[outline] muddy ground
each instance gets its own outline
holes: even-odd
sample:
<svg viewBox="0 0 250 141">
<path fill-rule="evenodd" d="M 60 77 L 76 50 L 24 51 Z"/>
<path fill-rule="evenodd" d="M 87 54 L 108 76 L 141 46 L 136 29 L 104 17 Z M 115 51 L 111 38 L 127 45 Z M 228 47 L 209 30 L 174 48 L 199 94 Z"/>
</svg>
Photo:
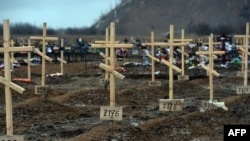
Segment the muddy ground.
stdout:
<svg viewBox="0 0 250 141">
<path fill-rule="evenodd" d="M 156 76 L 156 80 L 163 84 L 159 87 L 150 87 L 147 82 L 151 80 L 151 76 L 146 74 L 142 75 L 138 73 L 150 73 L 150 69 L 142 67 L 127 67 L 127 72 L 120 72 L 127 77 L 123 80 L 116 79 L 116 106 L 123 106 L 123 117 L 122 121 L 114 121 L 100 120 L 100 106 L 109 106 L 109 90 L 98 82 L 105 77 L 103 71 L 98 71 L 98 63 L 88 63 L 87 70 L 84 62 L 70 63 L 64 65 L 64 75 L 59 77 L 50 77 L 46 78 L 46 85 L 48 85 L 48 96 L 40 95 L 35 95 L 35 86 L 41 84 L 41 65 L 31 67 L 32 76 L 32 83 L 15 82 L 26 89 L 22 95 L 13 91 L 13 111 L 14 135 L 24 135 L 25 140 L 30 141 L 98 141 L 208 141 L 219 141 L 223 140 L 223 126 L 229 124 L 250 124 L 250 96 L 246 95 L 236 95 L 236 85 L 243 85 L 243 78 L 236 75 L 242 66 L 238 65 L 232 65 L 227 68 L 222 68 L 218 65 L 214 67 L 222 76 L 214 78 L 214 98 L 225 103 L 229 110 L 226 111 L 220 108 L 212 110 L 202 110 L 201 100 L 209 100 L 209 92 L 208 88 L 209 82 L 206 72 L 199 68 L 190 70 L 186 69 L 186 75 L 190 75 L 190 80 L 184 81 L 177 80 L 177 73 L 175 73 L 174 88 L 174 98 L 185 99 L 182 111 L 176 112 L 167 112 L 159 111 L 159 99 L 168 99 L 169 92 L 168 69 L 161 64 L 157 64 L 157 71 L 160 70 L 160 74 Z M 4 86 L 1 84 L 0 89 L 1 93 L 0 97 L 0 135 L 6 135 Z M 27 77 L 27 66 L 22 66 L 12 71 L 12 77 Z M 46 64 L 46 73 L 51 73 L 60 72 L 60 64 L 53 64 Z"/>
</svg>

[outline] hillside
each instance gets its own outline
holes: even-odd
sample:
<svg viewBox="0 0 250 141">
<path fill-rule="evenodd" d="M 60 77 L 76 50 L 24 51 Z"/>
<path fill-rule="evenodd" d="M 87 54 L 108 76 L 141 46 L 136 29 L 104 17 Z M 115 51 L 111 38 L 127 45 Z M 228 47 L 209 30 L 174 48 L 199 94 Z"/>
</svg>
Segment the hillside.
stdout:
<svg viewBox="0 0 250 141">
<path fill-rule="evenodd" d="M 167 33 L 169 29 L 169 24 L 174 24 L 176 33 L 183 28 L 186 32 L 207 35 L 205 34 L 213 33 L 218 34 L 223 32 L 228 34 L 241 33 L 245 33 L 245 26 L 247 21 L 250 21 L 250 0 L 182 0 L 139 0 L 122 0 L 120 4 L 109 13 L 101 17 L 102 18 L 93 25 L 102 33 L 111 21 L 116 21 L 116 33 L 126 35 L 145 35 L 149 34 L 152 29 L 159 35 L 163 35 Z"/>
</svg>

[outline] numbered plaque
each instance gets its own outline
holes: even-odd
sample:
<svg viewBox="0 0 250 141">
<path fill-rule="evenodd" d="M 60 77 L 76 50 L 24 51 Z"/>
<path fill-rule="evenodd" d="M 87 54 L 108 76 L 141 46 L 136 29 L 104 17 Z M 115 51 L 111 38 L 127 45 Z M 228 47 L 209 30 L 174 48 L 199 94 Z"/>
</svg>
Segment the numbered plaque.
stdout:
<svg viewBox="0 0 250 141">
<path fill-rule="evenodd" d="M 121 121 L 122 119 L 122 107 L 113 107 L 105 106 L 101 106 L 100 111 L 100 119 L 103 120 L 112 120 Z"/>
<path fill-rule="evenodd" d="M 237 86 L 237 94 L 250 94 L 250 86 Z"/>
<path fill-rule="evenodd" d="M 237 71 L 237 76 L 242 77 L 244 77 L 245 73 L 246 72 L 239 71 L 238 73 Z M 248 75 L 250 73 L 248 70 Z"/>
<path fill-rule="evenodd" d="M 0 140 L 3 141 L 24 141 L 24 136 L 20 135 L 15 135 L 13 136 L 0 136 Z"/>
<path fill-rule="evenodd" d="M 184 99 L 160 99 L 159 108 L 160 111 L 182 111 L 183 103 L 184 103 Z"/>
<path fill-rule="evenodd" d="M 219 108 L 211 102 L 209 101 L 211 100 L 202 100 L 202 106 L 204 110 L 211 110 Z"/>
<path fill-rule="evenodd" d="M 242 77 L 244 77 L 244 72 L 240 71 L 241 72 L 237 72 L 237 76 Z"/>
<path fill-rule="evenodd" d="M 189 75 L 178 75 L 178 80 L 189 80 Z"/>
<path fill-rule="evenodd" d="M 151 86 L 156 87 L 161 86 L 161 81 L 148 81 L 149 86 Z"/>
</svg>

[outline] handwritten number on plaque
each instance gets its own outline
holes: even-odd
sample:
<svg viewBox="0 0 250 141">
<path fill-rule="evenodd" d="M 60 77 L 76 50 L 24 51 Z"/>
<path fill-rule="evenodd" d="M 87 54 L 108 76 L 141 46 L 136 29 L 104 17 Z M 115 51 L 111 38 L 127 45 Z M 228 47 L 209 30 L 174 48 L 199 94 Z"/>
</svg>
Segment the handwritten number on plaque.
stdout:
<svg viewBox="0 0 250 141">
<path fill-rule="evenodd" d="M 119 111 L 115 110 L 104 110 L 104 116 L 107 116 L 113 118 L 114 116 L 117 117 L 119 116 Z"/>
<path fill-rule="evenodd" d="M 179 101 L 175 101 L 177 102 L 168 102 L 163 104 L 163 109 L 167 109 L 171 111 L 171 110 L 175 111 L 177 106 L 177 105 L 181 105 L 181 102 Z"/>
</svg>

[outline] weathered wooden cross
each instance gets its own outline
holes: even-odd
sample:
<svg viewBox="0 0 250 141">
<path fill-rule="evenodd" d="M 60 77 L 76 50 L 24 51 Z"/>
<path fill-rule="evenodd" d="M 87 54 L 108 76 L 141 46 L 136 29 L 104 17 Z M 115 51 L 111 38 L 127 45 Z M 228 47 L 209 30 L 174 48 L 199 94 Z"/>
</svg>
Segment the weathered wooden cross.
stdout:
<svg viewBox="0 0 250 141">
<path fill-rule="evenodd" d="M 203 55 L 201 54 L 208 55 L 209 57 L 209 66 L 205 66 L 203 63 L 201 66 L 202 68 L 209 72 L 209 80 L 210 96 L 210 100 L 208 101 L 204 101 L 202 104 L 204 109 L 208 109 L 215 108 L 212 106 L 220 107 L 224 109 L 224 110 L 228 110 L 228 109 L 223 102 L 214 101 L 213 90 L 213 77 L 214 75 L 218 77 L 221 75 L 216 71 L 214 70 L 214 66 L 213 55 L 216 54 L 223 54 L 226 52 L 224 51 L 213 51 L 213 35 L 212 33 L 209 37 L 209 51 L 197 51 L 196 54 L 199 55 Z"/>
<path fill-rule="evenodd" d="M 46 57 L 46 41 L 54 41 L 52 40 L 57 41 L 58 39 L 58 37 L 46 37 L 47 35 L 47 23 L 43 23 L 43 33 L 42 37 L 38 36 L 30 36 L 30 39 L 35 40 L 42 40 L 42 54 L 37 48 L 36 53 L 39 54 L 41 57 L 42 55 L 42 67 L 41 76 L 42 74 L 41 82 L 41 86 L 37 86 L 35 89 L 35 91 L 38 95 L 38 93 L 43 93 L 43 90 L 47 91 L 44 89 L 46 89 L 45 80 L 45 73 Z M 41 91 L 39 90 L 37 89 L 41 89 Z M 39 91 L 41 92 L 38 92 Z"/>
<path fill-rule="evenodd" d="M 64 51 L 63 50 L 64 42 L 62 38 L 60 44 L 61 47 L 55 46 L 53 48 L 54 53 L 55 52 L 59 52 L 60 50 L 60 57 L 55 58 L 58 59 L 56 60 L 60 62 L 60 72 L 52 73 L 51 73 L 47 75 L 52 77 L 57 76 L 62 76 L 64 72 L 64 68 L 63 65 L 68 63 L 67 62 L 67 61 L 64 60 Z"/>
<path fill-rule="evenodd" d="M 31 81 L 31 64 L 33 63 L 30 62 L 31 58 L 31 52 L 28 52 L 28 54 L 27 59 L 23 59 L 25 60 L 23 61 L 27 63 L 27 79 Z M 36 53 L 41 56 L 42 56 L 42 52 L 38 51 L 40 50 L 36 48 L 34 48 L 34 53 Z M 45 59 L 49 61 L 51 61 L 53 60 L 49 57 L 45 55 Z M 28 46 L 31 46 L 31 39 L 28 39 Z"/>
<path fill-rule="evenodd" d="M 101 57 L 102 56 L 105 60 L 105 65 L 109 65 L 110 60 L 109 53 L 109 48 L 105 48 L 105 54 L 104 54 L 101 52 L 99 53 Z M 108 44 L 110 42 L 109 39 L 109 28 L 106 28 L 105 33 L 105 41 L 96 40 L 95 43 L 98 44 L 104 44 L 104 43 Z M 102 86 L 103 84 L 106 89 L 109 83 L 109 72 L 105 70 L 105 78 L 100 80 L 100 83 Z M 120 42 L 119 41 L 115 41 L 116 44 Z M 116 61 L 115 62 L 116 64 Z"/>
<path fill-rule="evenodd" d="M 147 45 L 151 45 L 152 47 L 151 51 L 152 50 L 154 50 L 154 47 L 152 46 L 169 46 L 170 50 L 169 55 L 169 61 L 168 61 L 164 59 L 159 60 L 159 59 L 152 56 L 150 55 L 146 55 L 152 59 L 152 62 L 153 64 L 154 60 L 159 62 L 160 60 L 161 62 L 169 67 L 169 99 L 160 99 L 159 110 L 162 111 L 178 111 L 182 110 L 182 106 L 184 101 L 184 99 L 173 99 L 173 70 L 174 70 L 180 73 L 181 71 L 181 69 L 174 65 L 173 62 L 173 47 L 175 46 L 179 46 L 186 45 L 186 43 L 174 43 L 174 26 L 172 25 L 170 25 L 170 37 L 168 42 L 157 42 L 159 43 L 152 41 L 155 39 L 153 38 L 151 40 L 152 43 L 144 43 Z M 155 78 L 154 77 L 153 75 L 154 73 L 152 70 L 152 78 Z M 152 33 L 151 32 L 151 37 L 153 37 L 154 37 Z M 153 56 L 154 52 L 152 52 L 152 54 Z M 154 67 L 152 64 L 152 69 Z M 153 80 L 155 79 L 151 79 Z"/>
<path fill-rule="evenodd" d="M 10 63 L 10 53 L 15 52 L 31 52 L 35 49 L 34 48 L 30 46 L 24 47 L 10 47 L 10 37 L 9 24 L 9 20 L 4 20 L 3 26 L 4 42 L 4 47 L 2 48 L 0 48 L 0 52 L 3 52 L 4 54 L 4 78 L 2 77 L 0 77 L 0 83 L 4 84 L 5 86 L 5 93 L 6 113 L 6 124 L 7 136 L 1 136 L 0 139 L 3 140 L 18 140 L 22 141 L 24 140 L 23 136 L 13 136 L 13 126 L 12 99 L 12 94 L 10 89 L 12 89 L 21 94 L 23 93 L 25 89 L 19 86 L 12 82 L 11 82 Z"/>
<path fill-rule="evenodd" d="M 104 55 L 101 51 L 100 54 L 105 60 L 105 65 L 109 65 L 110 58 L 109 57 L 109 48 L 105 48 L 105 53 Z M 100 83 L 105 85 L 106 88 L 109 83 L 109 75 L 108 71 L 105 70 L 105 78 L 100 80 Z M 105 31 L 105 39 L 104 43 L 103 41 L 95 41 L 95 43 L 103 43 L 108 44 L 109 42 L 109 28 L 106 28 Z"/>
<path fill-rule="evenodd" d="M 242 53 L 238 56 L 241 57 L 241 61 L 242 59 L 241 64 L 241 71 L 240 71 L 236 74 L 239 76 L 243 76 L 244 78 L 244 73 L 245 61 L 242 61 L 246 59 L 244 59 L 246 54 L 245 51 L 244 47 L 246 47 L 244 39 L 244 37 L 241 36 L 244 36 L 245 35 L 240 36 L 241 37 L 237 37 L 238 36 L 240 35 L 236 35 L 235 39 L 236 41 L 235 45 L 236 43 L 236 48 L 238 48 L 241 52 Z M 249 52 L 246 53 L 249 54 Z"/>
<path fill-rule="evenodd" d="M 10 60 L 12 65 L 11 66 L 11 70 L 15 69 L 14 68 L 14 65 L 13 65 L 16 60 L 15 60 L 14 56 L 14 52 L 11 52 L 11 60 Z M 10 41 L 10 47 L 14 47 L 15 42 L 14 41 L 12 38 Z"/>
<path fill-rule="evenodd" d="M 177 49 L 177 51 L 181 53 L 181 66 L 182 72 L 181 70 L 181 75 L 178 75 L 178 80 L 189 80 L 189 76 L 187 75 L 185 75 L 185 55 L 188 59 L 189 55 L 184 51 L 184 47 L 186 46 L 182 45 L 181 48 L 181 50 Z M 179 41 L 175 39 L 174 41 L 183 43 L 184 44 L 186 42 L 190 42 L 194 40 L 190 39 L 185 39 L 184 29 L 182 29 L 181 32 L 181 39 Z"/>
<path fill-rule="evenodd" d="M 64 74 L 64 64 L 65 64 L 68 62 L 64 60 L 64 52 L 62 48 L 64 47 L 64 39 L 61 39 L 61 43 L 60 54 L 60 59 L 58 56 L 57 58 L 60 62 L 61 74 Z"/>
<path fill-rule="evenodd" d="M 122 108 L 120 107 L 115 107 L 115 77 L 118 77 L 119 79 L 123 79 L 126 77 L 116 71 L 115 70 L 115 48 L 132 48 L 133 46 L 133 44 L 123 44 L 115 43 L 115 24 L 116 23 L 112 22 L 110 24 L 110 42 L 108 43 L 92 44 L 91 46 L 94 48 L 109 48 L 110 50 L 110 66 L 102 63 L 98 66 L 109 72 L 110 74 L 110 107 L 106 106 L 101 107 L 100 114 L 100 118 L 104 120 L 122 120 Z"/>
<path fill-rule="evenodd" d="M 248 51 L 249 47 L 249 37 L 250 39 L 249 30 L 249 24 L 250 24 L 248 21 L 246 24 L 246 35 L 236 35 L 233 37 L 238 38 L 243 38 L 244 40 L 244 47 L 240 47 L 240 49 L 243 53 L 242 55 L 244 59 L 243 61 L 242 59 L 242 61 L 244 65 L 244 71 L 243 69 L 244 77 L 244 85 L 242 86 L 238 86 L 237 89 L 237 94 L 250 94 L 250 86 L 248 86 L 248 55 L 250 55 Z"/>
<path fill-rule="evenodd" d="M 202 45 L 201 43 L 202 46 L 200 46 L 199 51 L 204 51 L 202 50 L 201 49 L 204 44 L 204 46 L 209 46 L 210 42 L 211 41 L 205 42 L 202 41 Z M 220 42 L 214 42 L 212 38 L 212 47 L 214 50 L 214 45 L 219 45 L 222 43 Z M 207 76 L 209 76 L 209 71 L 207 69 L 203 68 L 204 69 L 207 71 Z M 212 56 L 213 58 L 217 58 L 216 54 L 213 54 Z M 202 64 L 202 57 L 200 57 L 200 64 Z M 213 64 L 212 67 L 212 71 L 214 67 L 214 66 Z M 208 55 L 206 54 L 200 54 L 203 55 Z M 201 66 L 204 67 L 204 65 Z"/>
</svg>

